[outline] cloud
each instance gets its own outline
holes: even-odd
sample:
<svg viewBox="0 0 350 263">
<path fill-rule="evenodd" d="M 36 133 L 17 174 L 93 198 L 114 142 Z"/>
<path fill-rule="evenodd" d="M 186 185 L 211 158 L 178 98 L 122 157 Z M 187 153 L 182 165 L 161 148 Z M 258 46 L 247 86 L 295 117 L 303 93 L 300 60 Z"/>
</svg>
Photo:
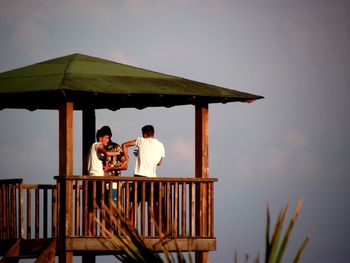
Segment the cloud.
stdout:
<svg viewBox="0 0 350 263">
<path fill-rule="evenodd" d="M 281 175 L 293 173 L 301 175 L 301 176 L 318 174 L 321 170 L 322 163 L 316 153 L 312 152 L 308 149 L 308 138 L 299 130 L 288 130 L 279 142 L 278 140 L 275 145 L 268 147 L 264 153 L 261 163 L 262 170 L 269 175 Z"/>
<path fill-rule="evenodd" d="M 287 131 L 284 135 L 280 136 L 275 142 L 260 150 L 258 149 L 255 151 L 234 153 L 234 155 L 232 159 L 233 169 L 235 173 L 245 177 L 251 177 L 264 175 L 267 176 L 288 176 L 292 174 L 294 176 L 307 176 L 320 174 L 322 170 L 322 163 L 320 157 L 309 149 L 309 145 L 308 138 L 299 130 L 296 129 Z M 259 174 L 255 173 L 260 170 Z"/>
<path fill-rule="evenodd" d="M 235 156 L 232 161 L 233 165 L 234 174 L 237 174 L 241 176 L 246 178 L 249 177 L 253 177 L 256 175 L 257 167 L 257 159 L 255 155 L 247 153 L 245 154 L 240 153 Z"/>
<path fill-rule="evenodd" d="M 193 170 L 194 162 L 194 142 L 182 137 L 178 137 L 171 141 L 168 146 L 168 155 L 166 152 L 167 158 L 168 160 L 169 158 L 169 164 L 170 166 L 183 168 L 184 170 L 191 171 Z"/>
<path fill-rule="evenodd" d="M 285 139 L 288 144 L 289 145 L 295 147 L 303 147 L 307 145 L 307 140 L 304 134 L 303 134 L 298 130 L 290 130 L 292 131 L 288 131 L 285 137 Z"/>
<path fill-rule="evenodd" d="M 133 66 L 137 66 L 137 64 L 135 60 L 124 53 L 123 51 L 119 50 L 109 50 L 111 51 L 107 51 L 106 54 L 108 58 L 109 59 L 116 62 Z"/>
<path fill-rule="evenodd" d="M 280 175 L 286 173 L 288 165 L 290 158 L 288 151 L 277 148 L 271 147 L 269 147 L 264 155 L 265 157 L 263 158 L 261 162 L 262 170 L 271 175 Z"/>
<path fill-rule="evenodd" d="M 2 166 L 2 178 L 24 178 L 25 182 L 33 182 L 37 183 L 39 182 L 43 183 L 50 182 L 54 176 L 58 174 L 58 153 L 53 149 L 53 145 L 46 139 L 39 139 L 28 141 L 27 143 L 20 145 L 15 145 L 11 146 L 5 145 L 0 148 L 0 155 L 2 159 L 1 164 L 7 164 Z M 31 175 L 30 179 L 25 177 Z"/>
</svg>

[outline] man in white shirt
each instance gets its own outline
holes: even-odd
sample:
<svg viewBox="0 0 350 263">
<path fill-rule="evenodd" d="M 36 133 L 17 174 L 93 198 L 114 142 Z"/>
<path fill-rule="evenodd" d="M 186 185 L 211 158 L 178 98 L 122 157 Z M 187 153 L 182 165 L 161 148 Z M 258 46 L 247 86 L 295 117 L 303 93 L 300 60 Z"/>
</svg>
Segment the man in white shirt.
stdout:
<svg viewBox="0 0 350 263">
<path fill-rule="evenodd" d="M 106 151 L 104 148 L 108 143 L 110 139 L 108 132 L 103 129 L 99 129 L 96 134 L 96 142 L 92 144 L 90 151 L 88 162 L 88 170 L 90 176 L 104 176 L 103 159 L 107 156 L 115 156 L 120 154 L 119 152 L 111 151 Z M 89 235 L 92 235 L 93 208 L 94 201 L 98 206 L 101 206 L 101 198 L 103 198 L 101 195 L 101 189 L 102 185 L 101 182 L 96 182 L 96 195 L 94 200 L 93 195 L 93 191 L 92 182 L 88 182 L 88 193 L 89 197 L 88 198 L 89 220 Z"/>
<path fill-rule="evenodd" d="M 156 172 L 156 168 L 161 165 L 162 162 L 165 155 L 164 147 L 162 143 L 154 137 L 154 127 L 151 125 L 147 125 L 142 128 L 142 137 L 123 143 L 122 146 L 126 161 L 129 159 L 128 152 L 128 147 L 136 146 L 138 149 L 136 156 L 137 156 L 134 173 L 134 177 L 157 177 Z M 154 210 L 153 212 L 156 219 L 158 218 L 158 185 L 154 184 Z M 138 202 L 135 204 L 137 207 L 137 203 L 141 201 L 142 195 L 142 188 L 140 184 L 138 184 L 137 198 Z M 146 183 L 146 202 L 150 202 L 150 183 Z M 131 209 L 131 213 L 130 217 L 133 221 L 133 209 Z M 134 194 L 132 190 L 131 197 L 132 201 Z"/>
<path fill-rule="evenodd" d="M 123 143 L 122 148 L 123 146 L 123 151 L 127 162 L 129 157 L 128 154 L 128 148 L 134 146 L 138 148 L 137 158 L 134 173 L 134 175 L 139 176 L 152 177 L 156 177 L 156 170 L 157 166 L 160 166 L 165 155 L 164 147 L 162 143 L 154 137 L 154 127 L 151 125 L 147 125 L 142 128 L 142 133 L 143 137 L 139 137 L 136 139 Z"/>
</svg>

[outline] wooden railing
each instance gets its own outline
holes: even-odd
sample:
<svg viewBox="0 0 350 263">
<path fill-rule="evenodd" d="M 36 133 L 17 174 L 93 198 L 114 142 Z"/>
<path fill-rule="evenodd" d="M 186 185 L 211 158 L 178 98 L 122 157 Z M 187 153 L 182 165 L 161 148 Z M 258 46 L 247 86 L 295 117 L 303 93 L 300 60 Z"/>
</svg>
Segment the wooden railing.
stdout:
<svg viewBox="0 0 350 263">
<path fill-rule="evenodd" d="M 61 224 L 66 224 L 68 219 L 72 225 L 71 232 L 68 236 L 74 237 L 87 236 L 103 236 L 103 233 L 95 221 L 89 222 L 89 216 L 93 216 L 99 219 L 102 225 L 108 225 L 108 216 L 105 215 L 111 201 L 119 207 L 126 220 L 132 223 L 142 237 L 158 237 L 161 233 L 170 237 L 193 238 L 197 237 L 214 238 L 214 183 L 218 180 L 214 178 L 150 178 L 124 177 L 56 176 L 57 185 L 41 185 L 23 184 L 22 179 L 6 180 L 0 180 L 0 240 L 15 239 L 29 239 L 52 238 L 59 235 L 60 220 L 66 220 Z M 62 205 L 59 201 L 63 184 L 66 184 L 66 196 L 71 196 L 70 200 L 66 200 L 69 212 L 62 217 Z M 110 190 L 112 185 L 118 192 L 114 201 Z M 94 205 L 89 207 L 89 201 L 100 200 L 100 202 L 90 202 Z"/>
<path fill-rule="evenodd" d="M 23 184 L 23 179 L 13 179 L 11 180 L 0 180 L 0 240 L 15 239 L 34 239 L 55 237 L 57 234 L 57 193 L 55 185 L 45 185 L 41 184 L 37 185 L 33 184 Z"/>
</svg>

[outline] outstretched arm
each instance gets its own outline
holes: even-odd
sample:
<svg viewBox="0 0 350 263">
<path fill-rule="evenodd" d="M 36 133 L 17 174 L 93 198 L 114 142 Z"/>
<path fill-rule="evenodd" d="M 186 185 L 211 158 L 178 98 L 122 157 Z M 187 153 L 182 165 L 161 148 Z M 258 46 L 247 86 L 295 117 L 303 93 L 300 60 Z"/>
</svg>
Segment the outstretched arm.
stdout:
<svg viewBox="0 0 350 263">
<path fill-rule="evenodd" d="M 132 140 L 126 142 L 122 144 L 122 148 L 124 153 L 126 162 L 128 162 L 129 157 L 128 152 L 128 148 L 136 145 L 136 139 Z"/>
<path fill-rule="evenodd" d="M 103 145 L 101 145 L 97 148 L 97 152 L 102 153 L 105 155 L 114 156 L 116 156 L 120 154 L 120 152 L 114 151 L 108 151 L 104 149 Z"/>
</svg>

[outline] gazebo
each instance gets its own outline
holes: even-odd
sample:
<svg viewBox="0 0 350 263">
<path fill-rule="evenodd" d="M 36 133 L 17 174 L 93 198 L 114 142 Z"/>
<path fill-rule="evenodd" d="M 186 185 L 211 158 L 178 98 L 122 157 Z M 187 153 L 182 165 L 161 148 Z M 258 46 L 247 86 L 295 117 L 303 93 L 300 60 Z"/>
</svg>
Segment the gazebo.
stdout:
<svg viewBox="0 0 350 263">
<path fill-rule="evenodd" d="M 195 254 L 196 262 L 208 262 L 208 252 L 216 250 L 216 241 L 214 233 L 214 184 L 217 178 L 209 178 L 208 167 L 208 107 L 209 103 L 250 102 L 264 97 L 143 69 L 81 54 L 72 54 L 6 72 L 0 73 L 0 109 L 10 108 L 31 110 L 42 109 L 59 110 L 59 175 L 55 177 L 57 185 L 25 185 L 22 179 L 14 179 L 0 180 L 0 256 L 4 256 L 1 262 L 15 261 L 25 257 L 36 257 L 38 262 L 54 262 L 54 257 L 58 256 L 60 262 L 72 262 L 74 255 L 83 256 L 83 262 L 95 262 L 95 255 L 106 255 L 116 253 L 107 238 L 96 227 L 92 236 L 87 236 L 87 182 L 91 182 L 96 190 L 98 180 L 105 184 L 116 183 L 118 188 L 118 204 L 126 209 L 130 209 L 130 186 L 144 188 L 146 182 L 151 183 L 151 192 L 157 189 L 163 194 L 159 196 L 159 220 L 167 230 L 169 241 L 167 245 L 170 251 L 175 250 L 175 246 L 171 239 L 176 239 L 178 249 L 186 251 L 190 245 Z M 123 108 L 170 107 L 179 105 L 194 105 L 195 117 L 195 176 L 187 178 L 158 178 L 146 180 L 132 177 L 109 177 L 96 179 L 87 176 L 86 164 L 89 148 L 95 140 L 95 109 L 109 109 L 114 111 Z M 140 210 L 134 212 L 136 229 L 150 247 L 160 238 L 147 208 L 153 208 L 153 198 L 146 204 L 144 194 L 140 197 L 134 190 L 135 198 L 141 201 Z M 83 175 L 73 175 L 73 110 L 82 111 L 83 166 Z"/>
</svg>

